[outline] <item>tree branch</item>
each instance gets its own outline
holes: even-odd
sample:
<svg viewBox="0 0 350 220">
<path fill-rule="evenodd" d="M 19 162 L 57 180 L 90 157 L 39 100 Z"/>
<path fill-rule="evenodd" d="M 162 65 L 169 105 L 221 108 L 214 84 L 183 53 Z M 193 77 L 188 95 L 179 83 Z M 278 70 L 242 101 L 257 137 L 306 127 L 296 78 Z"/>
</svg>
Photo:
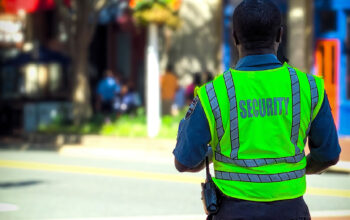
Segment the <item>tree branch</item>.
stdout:
<svg viewBox="0 0 350 220">
<path fill-rule="evenodd" d="M 59 14 L 63 17 L 70 17 L 70 15 L 68 7 L 64 4 L 63 0 L 54 0 L 55 3 L 58 8 L 59 12 Z"/>
<path fill-rule="evenodd" d="M 94 10 L 99 13 L 107 3 L 107 0 L 97 0 L 94 6 Z"/>
</svg>

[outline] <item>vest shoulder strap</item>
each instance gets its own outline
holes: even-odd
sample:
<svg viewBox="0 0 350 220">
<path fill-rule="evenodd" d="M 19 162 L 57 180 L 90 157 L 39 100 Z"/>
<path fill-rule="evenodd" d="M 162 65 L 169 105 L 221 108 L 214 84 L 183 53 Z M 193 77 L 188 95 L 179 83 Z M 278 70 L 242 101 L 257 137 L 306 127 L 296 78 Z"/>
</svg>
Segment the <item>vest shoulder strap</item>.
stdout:
<svg viewBox="0 0 350 220">
<path fill-rule="evenodd" d="M 321 77 L 314 75 L 305 73 L 293 67 L 297 73 L 298 74 L 305 74 L 307 77 L 309 83 L 311 95 L 311 99 L 312 109 L 311 108 L 312 114 L 312 120 L 311 118 L 312 122 L 317 115 L 322 105 L 324 97 L 325 90 L 324 85 L 324 81 Z"/>
</svg>

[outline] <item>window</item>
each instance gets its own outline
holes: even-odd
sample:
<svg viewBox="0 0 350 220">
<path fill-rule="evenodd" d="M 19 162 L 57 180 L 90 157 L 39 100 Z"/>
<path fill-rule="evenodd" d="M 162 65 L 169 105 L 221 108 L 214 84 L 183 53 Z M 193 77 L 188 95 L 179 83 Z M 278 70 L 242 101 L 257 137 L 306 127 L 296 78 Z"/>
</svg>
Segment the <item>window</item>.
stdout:
<svg viewBox="0 0 350 220">
<path fill-rule="evenodd" d="M 56 96 L 60 94 L 65 88 L 63 84 L 64 83 L 63 78 L 63 73 L 62 69 L 60 65 L 56 63 L 42 64 L 31 63 L 24 66 L 23 71 L 24 76 L 23 95 L 29 97 L 39 97 Z"/>
<path fill-rule="evenodd" d="M 22 80 L 18 73 L 16 68 L 14 67 L 4 67 L 1 72 L 0 75 L 0 80 L 1 84 L 0 88 L 1 88 L 0 92 L 1 98 L 12 98 L 17 97 L 20 95 L 19 92 L 19 85 L 21 80 Z"/>
<path fill-rule="evenodd" d="M 320 11 L 320 32 L 323 33 L 327 32 L 336 31 L 337 28 L 336 17 L 337 14 L 336 11 L 329 11 L 323 10 L 325 11 Z"/>
</svg>

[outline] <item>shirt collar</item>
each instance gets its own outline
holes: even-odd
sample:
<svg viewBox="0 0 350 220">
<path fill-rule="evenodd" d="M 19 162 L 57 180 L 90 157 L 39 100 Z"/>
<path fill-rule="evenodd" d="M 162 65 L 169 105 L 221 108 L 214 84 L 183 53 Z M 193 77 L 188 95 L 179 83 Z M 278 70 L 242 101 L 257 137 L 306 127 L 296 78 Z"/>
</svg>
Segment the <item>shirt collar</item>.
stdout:
<svg viewBox="0 0 350 220">
<path fill-rule="evenodd" d="M 254 67 L 252 68 L 267 66 L 282 66 L 282 64 L 277 58 L 274 54 L 263 54 L 259 55 L 249 55 L 242 58 L 238 61 L 236 66 L 235 69 L 238 70 L 247 69 L 245 68 Z"/>
</svg>

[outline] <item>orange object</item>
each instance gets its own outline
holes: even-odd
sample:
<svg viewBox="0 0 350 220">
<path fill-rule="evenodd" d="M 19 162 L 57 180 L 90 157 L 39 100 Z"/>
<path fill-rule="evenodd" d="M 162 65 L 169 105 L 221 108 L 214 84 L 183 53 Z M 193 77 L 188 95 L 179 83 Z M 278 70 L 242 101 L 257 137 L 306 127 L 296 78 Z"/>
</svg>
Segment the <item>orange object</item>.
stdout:
<svg viewBox="0 0 350 220">
<path fill-rule="evenodd" d="M 175 95 L 178 88 L 178 85 L 177 78 L 174 74 L 167 72 L 161 78 L 161 95 L 163 100 L 174 100 Z"/>
<path fill-rule="evenodd" d="M 129 5 L 129 7 L 133 9 L 134 8 L 136 7 L 138 0 L 130 0 Z"/>
<path fill-rule="evenodd" d="M 170 4 L 172 9 L 172 10 L 177 11 L 178 11 L 181 5 L 182 1 L 180 0 L 172 0 Z"/>
<path fill-rule="evenodd" d="M 329 101 L 333 116 L 336 126 L 338 126 L 338 114 L 339 108 L 338 95 L 338 88 L 339 66 L 339 57 L 340 45 L 338 39 L 319 39 L 316 43 L 315 60 L 316 74 L 324 79 L 325 84 L 325 88 Z"/>
</svg>

